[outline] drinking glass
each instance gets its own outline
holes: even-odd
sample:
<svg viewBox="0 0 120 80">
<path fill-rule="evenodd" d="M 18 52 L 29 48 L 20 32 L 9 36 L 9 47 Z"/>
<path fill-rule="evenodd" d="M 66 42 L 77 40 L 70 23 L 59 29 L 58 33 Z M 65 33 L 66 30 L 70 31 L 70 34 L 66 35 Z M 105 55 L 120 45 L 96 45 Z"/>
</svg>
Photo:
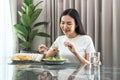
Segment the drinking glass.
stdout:
<svg viewBox="0 0 120 80">
<path fill-rule="evenodd" d="M 100 62 L 100 52 L 93 52 L 95 53 L 91 53 L 90 56 L 90 63 L 93 64 L 97 64 L 97 66 Z"/>
</svg>

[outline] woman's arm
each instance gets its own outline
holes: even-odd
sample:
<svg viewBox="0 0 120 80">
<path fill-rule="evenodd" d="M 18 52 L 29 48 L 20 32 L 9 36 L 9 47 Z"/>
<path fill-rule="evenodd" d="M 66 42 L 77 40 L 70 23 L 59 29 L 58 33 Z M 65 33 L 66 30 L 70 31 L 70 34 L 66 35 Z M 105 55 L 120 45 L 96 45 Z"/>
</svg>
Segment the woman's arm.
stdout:
<svg viewBox="0 0 120 80">
<path fill-rule="evenodd" d="M 90 64 L 89 59 L 90 55 L 89 54 L 85 54 L 85 57 L 84 57 L 78 54 L 80 53 L 75 49 L 75 47 L 71 42 L 67 41 L 65 41 L 64 44 L 67 48 L 68 46 L 68 48 L 77 58 L 81 63 L 86 64 Z"/>
<path fill-rule="evenodd" d="M 48 48 L 43 44 L 41 44 L 38 48 L 39 51 L 42 55 L 43 53 L 45 58 L 54 56 L 57 52 L 58 48 L 56 47 L 52 47 L 52 48 L 48 50 Z"/>
<path fill-rule="evenodd" d="M 45 54 L 43 53 L 45 52 L 49 49 L 45 46 L 47 45 L 42 44 L 38 46 L 38 49 L 41 54 Z"/>
<path fill-rule="evenodd" d="M 56 52 L 57 54 L 57 49 L 55 48 L 51 48 L 53 49 L 48 49 L 50 50 L 46 51 L 44 57 L 46 58 L 50 57 L 55 56 Z"/>
<path fill-rule="evenodd" d="M 74 53 L 75 55 L 82 64 L 90 64 L 89 59 L 90 55 L 89 54 L 85 54 L 85 57 L 84 57 L 80 55 L 78 55 L 80 54 L 76 52 Z"/>
</svg>

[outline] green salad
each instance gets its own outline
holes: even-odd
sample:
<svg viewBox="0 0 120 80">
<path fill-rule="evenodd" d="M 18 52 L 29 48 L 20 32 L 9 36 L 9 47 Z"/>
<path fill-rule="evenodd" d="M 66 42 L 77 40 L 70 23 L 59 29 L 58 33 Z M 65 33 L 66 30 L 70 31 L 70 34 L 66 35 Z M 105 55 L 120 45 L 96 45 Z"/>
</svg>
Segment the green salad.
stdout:
<svg viewBox="0 0 120 80">
<path fill-rule="evenodd" d="M 45 58 L 45 60 L 52 61 L 62 61 L 66 59 L 62 57 L 47 57 L 49 58 Z"/>
</svg>

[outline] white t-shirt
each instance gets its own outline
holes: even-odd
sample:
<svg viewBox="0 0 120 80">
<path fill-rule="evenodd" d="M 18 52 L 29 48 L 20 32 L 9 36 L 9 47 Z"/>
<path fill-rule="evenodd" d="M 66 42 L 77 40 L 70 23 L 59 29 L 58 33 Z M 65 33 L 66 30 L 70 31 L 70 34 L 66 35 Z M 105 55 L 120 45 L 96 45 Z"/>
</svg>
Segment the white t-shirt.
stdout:
<svg viewBox="0 0 120 80">
<path fill-rule="evenodd" d="M 65 41 L 69 41 L 73 43 L 75 46 L 75 47 L 79 53 L 79 55 L 83 56 L 84 58 L 85 54 L 93 52 L 95 52 L 95 48 L 94 47 L 93 42 L 90 36 L 86 35 L 79 35 L 74 38 L 69 38 L 64 35 L 63 36 L 59 36 L 55 41 L 56 42 L 52 43 L 58 46 L 59 54 L 61 56 L 68 59 L 70 62 L 78 63 L 79 62 L 76 56 L 66 47 L 65 47 L 64 43 Z"/>
</svg>

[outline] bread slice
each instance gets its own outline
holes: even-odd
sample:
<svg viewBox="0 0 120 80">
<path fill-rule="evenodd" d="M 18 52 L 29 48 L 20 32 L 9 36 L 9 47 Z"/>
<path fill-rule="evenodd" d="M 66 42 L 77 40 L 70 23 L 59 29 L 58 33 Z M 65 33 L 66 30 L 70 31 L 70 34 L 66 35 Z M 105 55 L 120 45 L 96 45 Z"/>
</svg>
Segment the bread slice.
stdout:
<svg viewBox="0 0 120 80">
<path fill-rule="evenodd" d="M 23 60 L 21 61 L 26 60 L 32 60 L 32 57 L 27 55 L 17 55 L 13 57 L 12 56 L 12 60 Z"/>
</svg>

